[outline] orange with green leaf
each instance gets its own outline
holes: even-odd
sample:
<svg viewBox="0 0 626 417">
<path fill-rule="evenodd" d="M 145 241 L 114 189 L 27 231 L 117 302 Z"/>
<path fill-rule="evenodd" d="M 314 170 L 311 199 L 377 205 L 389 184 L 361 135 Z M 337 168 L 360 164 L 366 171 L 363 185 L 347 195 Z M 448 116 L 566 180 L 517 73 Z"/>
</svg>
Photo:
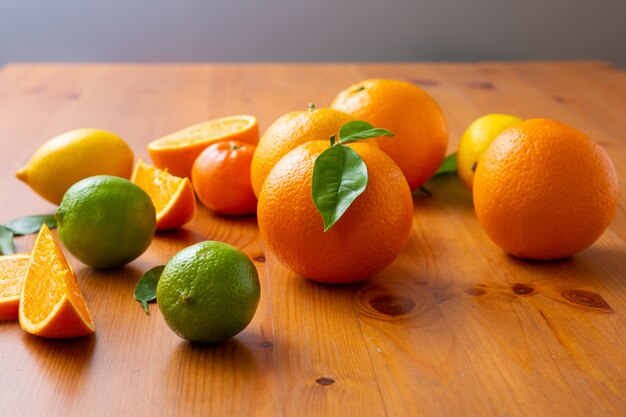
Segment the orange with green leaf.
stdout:
<svg viewBox="0 0 626 417">
<path fill-rule="evenodd" d="M 274 167 L 268 176 L 262 189 L 258 206 L 259 229 L 267 244 L 281 261 L 296 273 L 316 281 L 335 284 L 360 281 L 378 273 L 392 262 L 401 251 L 410 233 L 413 215 L 413 205 L 409 186 L 401 171 L 391 158 L 376 147 L 357 141 L 369 138 L 393 135 L 389 130 L 375 128 L 362 120 L 344 124 L 337 138 L 331 136 L 330 147 L 328 140 L 311 141 L 296 148 L 283 157 Z"/>
</svg>

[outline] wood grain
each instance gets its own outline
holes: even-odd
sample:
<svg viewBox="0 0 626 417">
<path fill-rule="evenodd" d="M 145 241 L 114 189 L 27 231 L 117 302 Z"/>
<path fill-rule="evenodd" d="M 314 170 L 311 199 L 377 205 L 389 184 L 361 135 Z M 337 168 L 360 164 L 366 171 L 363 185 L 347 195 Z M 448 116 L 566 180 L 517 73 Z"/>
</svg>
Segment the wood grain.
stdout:
<svg viewBox="0 0 626 417">
<path fill-rule="evenodd" d="M 96 336 L 66 341 L 43 340 L 25 334 L 16 323 L 0 323 L 0 416 L 203 416 L 207 415 L 312 416 L 622 416 L 626 411 L 626 135 L 626 72 L 603 62 L 575 62 L 440 64 L 211 65 L 9 65 L 0 71 L 0 224 L 25 214 L 52 213 L 56 210 L 15 179 L 13 174 L 44 141 L 61 132 L 80 127 L 98 127 L 116 132 L 130 143 L 137 156 L 148 160 L 145 145 L 152 139 L 197 122 L 225 115 L 248 113 L 258 115 L 262 132 L 276 117 L 314 102 L 325 107 L 342 88 L 367 77 L 400 78 L 421 85 L 442 105 L 450 127 L 449 153 L 455 150 L 462 130 L 476 117 L 491 112 L 555 118 L 590 134 L 604 146 L 617 166 L 620 183 L 619 209 L 610 228 L 592 247 L 570 259 L 557 262 L 525 262 L 507 256 L 490 242 L 474 216 L 470 195 L 455 176 L 437 177 L 426 186 L 434 196 L 416 194 L 413 230 L 405 250 L 389 268 L 364 283 L 338 287 L 319 285 L 292 274 L 264 249 L 254 218 L 223 218 L 202 207 L 193 223 L 174 233 L 158 234 L 148 252 L 124 268 L 107 272 L 92 270 L 70 256 L 97 327 Z M 167 260 L 181 248 L 206 239 L 221 240 L 241 248 L 256 262 L 262 282 L 262 300 L 253 322 L 242 334 L 218 346 L 202 346 L 182 341 L 167 328 L 155 304 L 146 317 L 131 295 L 137 280 L 144 271 Z M 17 239 L 17 250 L 29 251 L 35 238 L 28 236 Z"/>
</svg>

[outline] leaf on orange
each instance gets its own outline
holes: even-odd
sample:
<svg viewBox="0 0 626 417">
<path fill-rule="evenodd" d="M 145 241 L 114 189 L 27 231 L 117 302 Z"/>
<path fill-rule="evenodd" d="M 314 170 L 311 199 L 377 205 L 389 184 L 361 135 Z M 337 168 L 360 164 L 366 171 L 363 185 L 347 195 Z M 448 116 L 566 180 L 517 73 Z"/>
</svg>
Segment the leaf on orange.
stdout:
<svg viewBox="0 0 626 417">
<path fill-rule="evenodd" d="M 190 177 L 193 163 L 200 153 L 210 145 L 219 141 L 234 140 L 256 145 L 259 139 L 258 123 L 256 117 L 249 115 L 237 115 L 212 120 L 197 124 L 167 135 L 148 144 L 148 152 L 152 161 L 156 167 L 168 170 L 171 174 L 181 177 Z"/>
<path fill-rule="evenodd" d="M 156 208 L 157 230 L 166 230 L 180 227 L 192 220 L 196 212 L 196 202 L 193 187 L 189 178 L 181 178 L 170 174 L 165 170 L 158 169 L 145 163 L 140 159 L 136 164 L 131 181 L 145 191 L 151 198 Z"/>
<path fill-rule="evenodd" d="M 25 253 L 0 256 L 0 321 L 13 321 L 18 320 L 18 311 L 20 291 L 23 280 L 26 273 L 30 255 Z"/>
<path fill-rule="evenodd" d="M 95 328 L 92 318 L 80 289 L 76 278 L 61 249 L 48 228 L 44 223 L 35 242 L 21 290 L 19 304 L 19 321 L 22 328 L 29 333 L 39 336 L 53 338 L 65 338 L 83 336 L 94 332 Z"/>
</svg>

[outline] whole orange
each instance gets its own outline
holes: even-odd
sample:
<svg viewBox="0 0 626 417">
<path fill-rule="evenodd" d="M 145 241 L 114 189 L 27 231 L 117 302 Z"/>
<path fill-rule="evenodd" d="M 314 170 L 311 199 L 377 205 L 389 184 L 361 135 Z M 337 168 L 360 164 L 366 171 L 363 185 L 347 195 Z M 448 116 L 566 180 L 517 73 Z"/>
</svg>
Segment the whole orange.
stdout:
<svg viewBox="0 0 626 417">
<path fill-rule="evenodd" d="M 615 168 L 605 150 L 589 137 L 573 128 L 558 122 L 546 119 L 530 119 L 501 133 L 479 159 L 475 175 L 473 197 L 477 218 L 491 239 L 508 253 L 517 257 L 541 260 L 556 259 L 571 256 L 592 244 L 608 226 L 616 210 L 618 198 L 618 181 Z"/>
<path fill-rule="evenodd" d="M 246 143 L 235 141 L 225 141 L 216 143 L 206 148 L 195 161 L 192 167 L 192 183 L 198 197 L 205 206 L 221 214 L 232 215 L 242 215 L 251 214 L 256 211 L 257 199 L 253 192 L 250 180 L 250 166 L 255 147 Z"/>
<path fill-rule="evenodd" d="M 332 135 L 337 135 L 341 127 L 346 123 L 355 120 L 350 116 L 334 109 L 316 108 L 312 107 L 304 111 L 297 111 L 286 114 L 275 121 L 262 136 L 258 144 L 252 161 L 251 174 L 253 188 L 256 196 L 258 197 L 265 179 L 275 164 L 291 150 L 304 143 L 314 140 L 326 140 Z"/>
<path fill-rule="evenodd" d="M 377 127 L 388 129 L 395 133 L 395 137 L 382 137 L 377 139 L 379 147 L 392 158 L 404 173 L 411 189 L 416 189 L 434 175 L 444 157 L 448 140 L 448 129 L 442 110 L 430 95 L 419 87 L 410 83 L 396 80 L 370 79 L 353 85 L 341 92 L 334 100 L 331 107 L 349 114 L 357 119 L 366 121 Z"/>
<path fill-rule="evenodd" d="M 379 272 L 391 263 L 401 251 L 410 233 L 413 215 L 413 204 L 409 187 L 399 168 L 384 152 L 366 143 L 356 143 L 348 145 L 365 161 L 368 172 L 368 182 L 365 190 L 330 229 L 324 232 L 324 223 L 321 215 L 316 209 L 312 196 L 312 176 L 315 160 L 329 145 L 329 141 L 313 141 L 297 147 L 279 161 L 268 176 L 260 194 L 257 214 L 260 231 L 267 245 L 281 261 L 296 273 L 316 281 L 327 283 L 349 283 L 365 279 Z"/>
</svg>

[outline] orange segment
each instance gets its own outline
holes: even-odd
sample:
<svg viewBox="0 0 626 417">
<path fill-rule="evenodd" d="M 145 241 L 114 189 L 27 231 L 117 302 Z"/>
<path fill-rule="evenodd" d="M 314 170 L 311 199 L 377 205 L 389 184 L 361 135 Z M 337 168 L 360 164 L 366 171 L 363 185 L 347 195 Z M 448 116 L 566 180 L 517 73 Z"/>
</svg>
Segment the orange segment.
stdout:
<svg viewBox="0 0 626 417">
<path fill-rule="evenodd" d="M 149 143 L 147 148 L 151 159 L 155 166 L 162 169 L 167 168 L 171 174 L 181 177 L 190 177 L 193 163 L 199 154 L 207 147 L 216 142 L 227 140 L 234 140 L 256 145 L 259 138 L 258 124 L 256 117 L 248 115 L 237 115 L 212 120 L 194 125 L 173 133 Z"/>
<path fill-rule="evenodd" d="M 158 169 L 145 163 L 140 159 L 136 165 L 131 180 L 135 184 L 144 190 L 150 197 L 155 205 L 157 224 L 156 226 L 157 230 L 166 230 L 180 227 L 192 220 L 196 212 L 196 202 L 193 188 L 189 178 L 181 178 L 170 174 L 165 170 Z"/>
<path fill-rule="evenodd" d="M 81 336 L 93 333 L 95 329 L 93 321 L 82 294 L 78 286 L 78 282 L 61 249 L 55 240 L 45 223 L 39 233 L 32 252 L 20 294 L 19 309 L 19 321 L 22 328 L 29 333 L 39 336 L 54 338 L 64 338 Z"/>
<path fill-rule="evenodd" d="M 26 272 L 30 256 L 29 254 L 20 253 L 16 254 L 0 256 L 0 321 L 11 321 L 18 320 L 18 309 L 21 285 Z"/>
</svg>

